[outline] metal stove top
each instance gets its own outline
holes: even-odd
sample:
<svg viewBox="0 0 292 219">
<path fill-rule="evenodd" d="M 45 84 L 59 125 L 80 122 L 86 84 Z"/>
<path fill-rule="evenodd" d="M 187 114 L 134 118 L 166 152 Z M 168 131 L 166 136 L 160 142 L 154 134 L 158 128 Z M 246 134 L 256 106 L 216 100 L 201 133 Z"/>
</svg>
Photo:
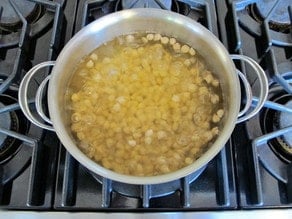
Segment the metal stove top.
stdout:
<svg viewBox="0 0 292 219">
<path fill-rule="evenodd" d="M 42 210 L 48 212 L 80 211 L 93 212 L 169 212 L 186 211 L 190 212 L 225 210 L 241 212 L 245 209 L 292 209 L 292 149 L 291 136 L 292 126 L 291 122 L 292 100 L 292 37 L 291 30 L 292 2 L 280 0 L 233 0 L 218 1 L 208 0 L 174 0 L 170 1 L 84 0 L 25 0 L 20 3 L 15 0 L 6 0 L 0 2 L 0 207 L 11 212 L 15 210 Z M 221 152 L 201 170 L 179 180 L 158 185 L 144 185 L 136 186 L 119 183 L 93 174 L 75 160 L 63 147 L 54 133 L 40 129 L 26 120 L 17 103 L 17 94 L 20 81 L 31 67 L 41 62 L 55 59 L 68 40 L 85 25 L 109 13 L 132 7 L 157 7 L 183 14 L 201 23 L 215 34 L 231 53 L 243 54 L 252 57 L 263 67 L 269 79 L 270 87 L 269 100 L 259 114 L 245 123 L 237 125 L 230 139 Z M 237 66 L 249 79 L 254 94 L 253 103 L 257 104 L 258 82 L 248 67 L 239 62 Z M 32 110 L 34 108 L 34 94 L 42 79 L 50 73 L 48 68 L 36 77 L 30 87 L 29 96 Z"/>
</svg>

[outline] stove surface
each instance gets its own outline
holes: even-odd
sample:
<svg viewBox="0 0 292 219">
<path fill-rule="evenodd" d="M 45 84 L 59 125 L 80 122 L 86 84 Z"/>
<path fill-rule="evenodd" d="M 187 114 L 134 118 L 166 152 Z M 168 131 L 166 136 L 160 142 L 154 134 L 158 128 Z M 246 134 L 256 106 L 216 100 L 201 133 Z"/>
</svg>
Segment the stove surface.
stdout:
<svg viewBox="0 0 292 219">
<path fill-rule="evenodd" d="M 40 210 L 50 212 L 82 211 L 89 212 L 171 212 L 186 211 L 190 212 L 225 210 L 241 212 L 247 209 L 292 209 L 292 146 L 291 140 L 292 126 L 291 122 L 292 102 L 292 37 L 291 30 L 292 2 L 280 0 L 226 0 L 222 1 L 204 0 L 140 1 L 114 0 L 71 0 L 25 0 L 20 2 L 13 0 L 6 0 L 0 2 L 0 207 L 11 212 L 15 210 Z M 77 31 L 89 23 L 109 13 L 137 7 L 152 7 L 171 10 L 189 17 L 205 26 L 219 38 L 231 54 L 244 54 L 256 60 L 266 72 L 270 86 L 269 96 L 264 108 L 253 118 L 246 122 L 237 125 L 230 139 L 220 153 L 201 170 L 179 180 L 158 185 L 128 185 L 97 176 L 78 163 L 63 147 L 54 133 L 43 130 L 30 123 L 22 113 L 17 102 L 19 84 L 23 77 L 32 66 L 44 61 L 55 60 L 63 47 Z M 249 67 L 240 62 L 236 62 L 236 67 L 242 71 L 249 79 L 254 96 L 253 104 L 258 103 L 259 83 Z M 31 84 L 28 95 L 31 108 L 34 112 L 34 95 L 39 83 L 51 72 L 47 69 L 38 74 Z M 242 102 L 245 102 L 245 94 L 242 90 Z"/>
</svg>

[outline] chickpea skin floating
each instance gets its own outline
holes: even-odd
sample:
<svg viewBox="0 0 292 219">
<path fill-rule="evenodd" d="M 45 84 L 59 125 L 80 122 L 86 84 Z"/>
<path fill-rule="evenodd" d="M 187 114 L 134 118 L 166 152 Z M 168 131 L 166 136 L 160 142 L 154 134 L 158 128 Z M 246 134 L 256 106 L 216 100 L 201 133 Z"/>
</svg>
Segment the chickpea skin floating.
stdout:
<svg viewBox="0 0 292 219">
<path fill-rule="evenodd" d="M 68 87 L 69 101 L 68 113 L 70 117 L 70 127 L 80 149 L 90 158 L 104 167 L 118 173 L 135 176 L 151 176 L 164 174 L 178 170 L 195 162 L 220 133 L 220 123 L 224 115 L 223 100 L 219 81 L 215 74 L 208 69 L 200 54 L 196 53 L 195 49 L 172 36 L 167 36 L 157 33 L 137 33 L 118 37 L 96 49 L 79 63 Z"/>
</svg>

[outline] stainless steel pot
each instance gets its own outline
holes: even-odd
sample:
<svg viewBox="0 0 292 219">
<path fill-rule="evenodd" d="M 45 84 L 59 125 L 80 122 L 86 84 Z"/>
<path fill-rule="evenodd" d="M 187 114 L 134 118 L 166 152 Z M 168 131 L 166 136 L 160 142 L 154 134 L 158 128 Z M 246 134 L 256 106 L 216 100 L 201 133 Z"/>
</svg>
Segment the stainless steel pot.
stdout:
<svg viewBox="0 0 292 219">
<path fill-rule="evenodd" d="M 230 56 L 224 47 L 214 35 L 200 24 L 182 15 L 168 11 L 157 9 L 146 9 L 132 9 L 114 13 L 103 17 L 93 22 L 85 27 L 72 38 L 63 49 L 56 61 L 42 63 L 32 68 L 24 77 L 19 90 L 19 102 L 22 110 L 29 120 L 33 123 L 43 128 L 50 130 L 55 131 L 61 141 L 70 154 L 86 167 L 95 173 L 113 180 L 133 184 L 156 184 L 178 179 L 198 170 L 205 165 L 222 149 L 229 138 L 233 130 L 236 123 L 248 119 L 257 113 L 263 105 L 267 97 L 268 91 L 268 83 L 264 72 L 256 62 L 248 57 L 236 55 Z M 70 121 L 67 117 L 65 110 L 65 95 L 67 85 L 77 63 L 94 49 L 103 43 L 112 39 L 117 36 L 141 31 L 156 32 L 165 35 L 174 37 L 196 49 L 205 59 L 210 68 L 218 76 L 223 91 L 223 95 L 225 110 L 222 129 L 218 137 L 210 148 L 198 159 L 192 164 L 177 171 L 162 175 L 147 177 L 140 177 L 124 175 L 116 173 L 105 168 L 93 161 L 80 151 L 75 142 L 70 130 Z M 242 112 L 239 112 L 241 100 L 240 85 L 238 76 L 234 65 L 231 59 L 240 59 L 251 65 L 258 76 L 261 89 L 257 106 L 253 109 L 248 109 L 251 105 L 251 89 L 246 79 L 242 73 L 238 72 L 245 85 L 245 89 L 248 94 L 246 104 Z M 29 108 L 27 100 L 27 91 L 30 81 L 40 68 L 54 65 L 51 75 L 46 78 L 40 86 L 36 95 L 36 107 L 40 116 L 44 119 L 45 123 L 32 114 Z M 49 79 L 48 96 L 48 102 L 49 112 L 51 120 L 44 115 L 41 106 L 41 102 L 43 90 Z M 238 119 L 239 114 L 244 116 Z M 46 123 L 51 123 L 51 126 Z"/>
</svg>

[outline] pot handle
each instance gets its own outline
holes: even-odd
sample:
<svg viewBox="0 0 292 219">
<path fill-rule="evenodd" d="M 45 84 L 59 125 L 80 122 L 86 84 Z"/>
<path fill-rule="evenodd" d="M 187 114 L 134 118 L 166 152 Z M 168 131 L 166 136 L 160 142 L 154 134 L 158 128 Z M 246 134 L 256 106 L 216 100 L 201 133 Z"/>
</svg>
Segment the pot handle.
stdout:
<svg viewBox="0 0 292 219">
<path fill-rule="evenodd" d="M 243 83 L 246 94 L 246 102 L 244 107 L 239 113 L 238 120 L 237 118 L 237 123 L 240 123 L 245 121 L 256 115 L 262 108 L 267 98 L 269 90 L 269 86 L 267 77 L 264 70 L 261 67 L 256 61 L 251 58 L 247 56 L 241 55 L 230 55 L 231 59 L 236 60 L 240 60 L 245 62 L 251 66 L 254 70 L 257 75 L 260 84 L 260 88 L 259 101 L 258 101 L 256 106 L 249 112 L 247 111 L 251 108 L 252 104 L 252 97 L 253 99 L 252 90 L 250 84 L 244 74 L 238 70 L 237 69 L 237 74 L 238 74 Z"/>
<path fill-rule="evenodd" d="M 27 96 L 28 87 L 30 82 L 36 73 L 41 69 L 45 67 L 52 66 L 55 64 L 55 61 L 49 61 L 38 64 L 28 71 L 26 75 L 23 78 L 20 84 L 19 88 L 18 99 L 20 107 L 22 111 L 29 121 L 38 126 L 42 128 L 47 130 L 54 131 L 51 120 L 46 116 L 42 108 L 42 101 L 43 93 L 44 89 L 50 78 L 50 75 L 45 78 L 42 82 L 37 90 L 35 98 L 35 102 L 36 110 L 39 115 L 46 123 L 43 122 L 33 115 L 29 107 Z"/>
<path fill-rule="evenodd" d="M 43 111 L 42 106 L 42 98 L 44 89 L 50 78 L 50 75 L 45 78 L 40 85 L 37 91 L 35 99 L 36 110 L 40 117 L 46 122 L 50 124 L 50 125 L 45 124 L 33 115 L 30 110 L 28 102 L 27 95 L 28 86 L 34 75 L 42 68 L 55 65 L 55 61 L 48 61 L 39 64 L 35 66 L 30 70 L 26 74 L 20 84 L 18 97 L 19 101 L 20 108 L 30 122 L 42 128 L 47 130 L 54 131 L 51 120 L 47 117 Z M 237 74 L 238 74 L 243 83 L 247 98 L 245 106 L 239 113 L 237 123 L 243 122 L 249 119 L 255 115 L 260 111 L 264 104 L 267 98 L 269 90 L 268 80 L 264 71 L 258 63 L 251 58 L 243 55 L 230 55 L 231 59 L 236 60 L 240 60 L 244 61 L 252 67 L 257 75 L 259 80 L 260 86 L 260 91 L 259 100 L 257 104 L 253 110 L 246 114 L 245 113 L 249 110 L 252 105 L 252 90 L 250 85 L 244 74 L 237 69 Z"/>
</svg>

